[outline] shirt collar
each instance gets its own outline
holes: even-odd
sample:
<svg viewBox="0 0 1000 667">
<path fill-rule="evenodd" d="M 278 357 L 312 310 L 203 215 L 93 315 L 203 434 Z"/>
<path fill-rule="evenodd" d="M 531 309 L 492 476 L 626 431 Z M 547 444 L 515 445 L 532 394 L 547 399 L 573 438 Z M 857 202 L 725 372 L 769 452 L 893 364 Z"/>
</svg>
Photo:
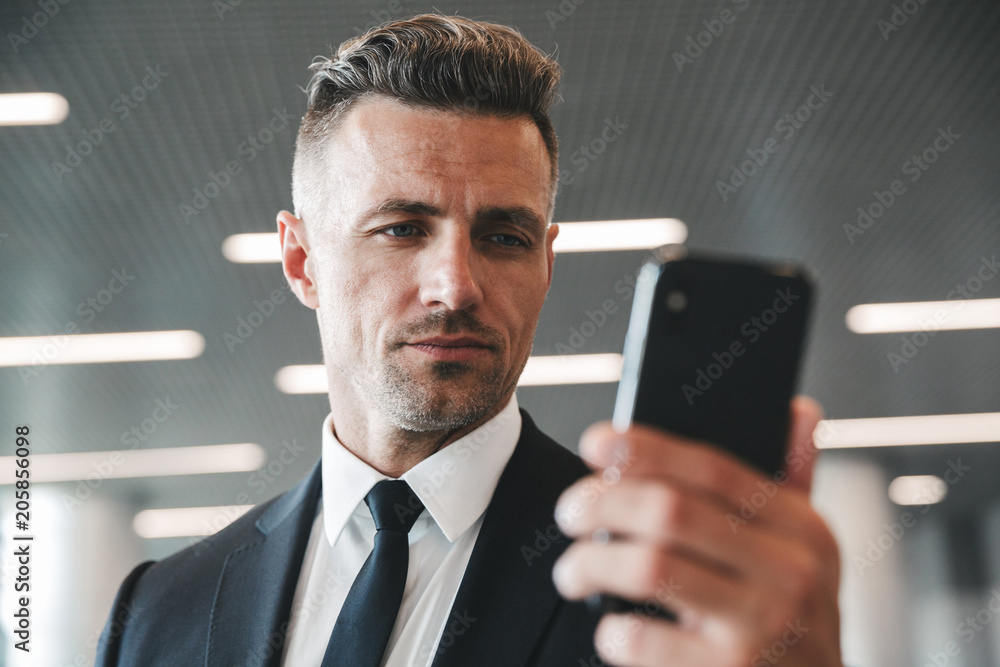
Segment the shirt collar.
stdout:
<svg viewBox="0 0 1000 667">
<path fill-rule="evenodd" d="M 453 542 L 479 519 L 488 506 L 500 477 L 516 446 L 522 428 L 516 394 L 512 394 L 506 406 L 489 421 L 423 460 L 401 476 L 410 486 L 449 541 Z M 331 412 L 323 422 L 322 441 L 322 503 L 324 527 L 331 546 L 335 545 L 351 514 L 362 504 L 365 514 L 364 498 L 377 482 L 390 478 L 376 470 L 347 450 L 334 435 Z"/>
</svg>

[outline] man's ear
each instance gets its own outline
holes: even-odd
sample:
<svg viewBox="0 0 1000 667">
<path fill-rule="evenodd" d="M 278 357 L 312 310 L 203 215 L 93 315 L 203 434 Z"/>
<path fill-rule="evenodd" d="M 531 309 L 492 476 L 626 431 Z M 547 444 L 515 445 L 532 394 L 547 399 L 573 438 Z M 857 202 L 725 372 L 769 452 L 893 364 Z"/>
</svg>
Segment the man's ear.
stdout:
<svg viewBox="0 0 1000 667">
<path fill-rule="evenodd" d="M 553 275 L 554 267 L 554 256 L 553 243 L 559 232 L 559 227 L 557 223 L 552 223 L 547 231 L 546 240 L 546 253 L 548 268 L 548 275 L 547 290 L 550 287 Z"/>
<path fill-rule="evenodd" d="M 283 270 L 291 289 L 302 303 L 309 308 L 317 309 L 319 305 L 313 273 L 314 263 L 308 261 L 310 249 L 306 235 L 304 222 L 287 211 L 283 210 L 277 214 L 278 235 L 281 247 L 281 258 Z"/>
</svg>

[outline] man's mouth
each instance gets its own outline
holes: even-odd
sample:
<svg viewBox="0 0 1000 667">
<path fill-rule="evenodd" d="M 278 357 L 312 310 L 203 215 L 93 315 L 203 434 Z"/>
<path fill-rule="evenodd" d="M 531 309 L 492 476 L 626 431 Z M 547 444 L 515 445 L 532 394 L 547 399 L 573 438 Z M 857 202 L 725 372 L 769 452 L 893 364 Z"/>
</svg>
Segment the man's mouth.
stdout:
<svg viewBox="0 0 1000 667">
<path fill-rule="evenodd" d="M 492 349 L 487 342 L 477 337 L 468 335 L 443 335 L 428 338 L 406 344 L 410 347 L 437 360 L 458 361 L 470 360 L 487 353 Z"/>
</svg>

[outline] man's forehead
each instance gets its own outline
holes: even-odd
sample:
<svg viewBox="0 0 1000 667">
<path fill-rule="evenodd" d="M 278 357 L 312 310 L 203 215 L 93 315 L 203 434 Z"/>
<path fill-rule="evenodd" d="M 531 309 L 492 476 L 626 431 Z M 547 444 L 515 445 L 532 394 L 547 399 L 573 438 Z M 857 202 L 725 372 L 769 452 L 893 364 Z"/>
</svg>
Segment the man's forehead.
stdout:
<svg viewBox="0 0 1000 667">
<path fill-rule="evenodd" d="M 438 155 L 447 154 L 451 159 L 502 160 L 520 163 L 521 168 L 547 167 L 548 155 L 541 135 L 531 118 L 503 118 L 491 115 L 464 113 L 450 110 L 410 105 L 379 95 L 370 95 L 355 103 L 344 115 L 329 143 L 334 151 L 347 149 L 356 156 L 368 156 L 374 160 Z"/>
<path fill-rule="evenodd" d="M 326 145 L 324 181 L 328 187 L 336 188 L 342 205 L 354 200 L 353 210 L 376 208 L 394 200 L 409 200 L 439 205 L 435 193 L 447 188 L 454 195 L 453 184 L 498 197 L 492 204 L 507 209 L 520 207 L 540 210 L 543 221 L 547 221 L 550 187 L 548 154 L 537 128 L 528 120 L 466 115 L 442 110 L 408 106 L 380 95 L 359 102 L 346 113 Z"/>
</svg>

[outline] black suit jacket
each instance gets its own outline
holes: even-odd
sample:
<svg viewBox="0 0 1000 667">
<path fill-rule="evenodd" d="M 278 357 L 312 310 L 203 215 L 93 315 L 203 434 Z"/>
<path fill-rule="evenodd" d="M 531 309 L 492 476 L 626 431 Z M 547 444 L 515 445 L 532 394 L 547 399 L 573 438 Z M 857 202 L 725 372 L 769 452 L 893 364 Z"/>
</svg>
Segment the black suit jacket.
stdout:
<svg viewBox="0 0 1000 667">
<path fill-rule="evenodd" d="M 320 495 L 321 476 L 318 462 L 308 477 L 286 493 L 255 508 L 222 531 L 162 561 L 141 563 L 122 583 L 99 643 L 96 664 L 105 667 L 116 665 L 203 665 L 210 667 L 280 664 L 292 601 Z M 450 619 L 432 667 L 548 665 L 575 667 L 604 664 L 596 657 L 592 639 L 598 618 L 579 603 L 561 600 L 551 580 L 552 565 L 570 542 L 555 526 L 554 505 L 562 490 L 590 471 L 580 459 L 541 432 L 522 409 L 522 429 L 516 448 L 500 478 L 452 608 Z"/>
</svg>

